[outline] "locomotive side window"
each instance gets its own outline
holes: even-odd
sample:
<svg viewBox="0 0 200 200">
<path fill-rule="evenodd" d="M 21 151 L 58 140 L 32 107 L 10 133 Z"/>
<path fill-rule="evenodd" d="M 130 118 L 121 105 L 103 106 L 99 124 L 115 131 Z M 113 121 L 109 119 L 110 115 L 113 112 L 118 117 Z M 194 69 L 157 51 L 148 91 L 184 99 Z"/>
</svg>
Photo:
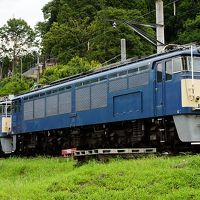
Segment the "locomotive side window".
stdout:
<svg viewBox="0 0 200 200">
<path fill-rule="evenodd" d="M 113 74 L 109 74 L 108 77 L 110 79 L 116 78 L 118 75 L 119 74 L 115 73 Z"/>
<path fill-rule="evenodd" d="M 65 89 L 67 90 L 71 89 L 71 86 L 66 86 Z"/>
<path fill-rule="evenodd" d="M 51 89 L 50 91 L 46 92 L 47 96 L 48 95 L 52 93 Z"/>
<path fill-rule="evenodd" d="M 158 63 L 157 66 L 157 72 L 156 79 L 157 77 L 157 82 L 162 82 L 162 63 Z"/>
<path fill-rule="evenodd" d="M 93 83 L 97 83 L 98 82 L 98 78 L 94 78 L 96 79 L 93 79 L 89 82 Z"/>
<path fill-rule="evenodd" d="M 127 71 L 121 71 L 123 72 L 119 72 L 119 76 L 126 76 L 127 75 Z"/>
<path fill-rule="evenodd" d="M 46 95 L 44 94 L 46 93 L 42 93 L 38 95 L 41 97 Z"/>
<path fill-rule="evenodd" d="M 83 82 L 84 87 L 85 85 L 89 85 L 90 84 L 90 80 L 86 80 L 88 81 Z"/>
<path fill-rule="evenodd" d="M 150 69 L 149 68 L 147 65 L 145 66 L 143 66 L 139 68 L 139 71 L 142 71 Z"/>
<path fill-rule="evenodd" d="M 138 68 L 134 68 L 136 69 L 132 69 L 128 70 L 128 74 L 132 74 L 138 72 Z"/>
<path fill-rule="evenodd" d="M 171 80 L 172 80 L 172 61 L 170 60 L 171 61 L 167 61 L 165 64 L 165 71 L 166 81 Z"/>
<path fill-rule="evenodd" d="M 107 80 L 107 77 L 105 76 L 103 76 L 99 78 L 99 81 L 103 81 Z"/>
</svg>

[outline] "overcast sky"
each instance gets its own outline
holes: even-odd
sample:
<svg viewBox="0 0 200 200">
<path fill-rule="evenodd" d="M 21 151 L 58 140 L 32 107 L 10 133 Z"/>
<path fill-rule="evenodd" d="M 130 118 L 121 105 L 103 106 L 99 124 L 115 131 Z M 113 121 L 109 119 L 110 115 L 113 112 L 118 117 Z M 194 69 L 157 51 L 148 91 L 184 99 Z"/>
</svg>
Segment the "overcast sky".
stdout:
<svg viewBox="0 0 200 200">
<path fill-rule="evenodd" d="M 4 25 L 10 18 L 19 18 L 23 19 L 33 28 L 38 21 L 43 21 L 43 14 L 41 8 L 42 10 L 43 6 L 51 0 L 0 0 L 0 26 Z"/>
</svg>

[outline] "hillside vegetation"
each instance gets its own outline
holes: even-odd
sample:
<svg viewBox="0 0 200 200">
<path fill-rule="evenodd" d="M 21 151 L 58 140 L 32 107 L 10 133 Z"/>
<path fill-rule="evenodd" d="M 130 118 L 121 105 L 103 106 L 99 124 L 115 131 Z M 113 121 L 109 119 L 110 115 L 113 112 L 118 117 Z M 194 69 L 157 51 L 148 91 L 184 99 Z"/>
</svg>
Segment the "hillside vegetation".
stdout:
<svg viewBox="0 0 200 200">
<path fill-rule="evenodd" d="M 94 161 L 80 166 L 76 166 L 76 162 L 61 158 L 36 158 L 32 159 L 12 158 L 0 160 L 0 200 L 43 200 L 47 199 L 64 200 L 82 200 L 86 199 L 93 200 L 125 200 L 129 199 L 140 200 L 159 199 L 161 200 L 166 199 L 170 200 L 175 199 L 185 200 L 194 199 L 199 199 L 200 193 L 199 187 L 200 183 L 199 169 L 200 163 L 200 155 L 194 156 L 168 157 L 151 157 L 132 160 L 124 160 L 118 159 L 112 160 L 108 163 L 101 163 Z"/>
<path fill-rule="evenodd" d="M 5 96 L 10 94 L 14 94 L 15 95 L 20 93 L 29 91 L 32 86 L 33 86 L 34 80 L 30 79 L 31 78 L 22 77 L 18 74 L 15 75 L 11 77 L 8 77 L 0 81 L 0 97 Z"/>
</svg>

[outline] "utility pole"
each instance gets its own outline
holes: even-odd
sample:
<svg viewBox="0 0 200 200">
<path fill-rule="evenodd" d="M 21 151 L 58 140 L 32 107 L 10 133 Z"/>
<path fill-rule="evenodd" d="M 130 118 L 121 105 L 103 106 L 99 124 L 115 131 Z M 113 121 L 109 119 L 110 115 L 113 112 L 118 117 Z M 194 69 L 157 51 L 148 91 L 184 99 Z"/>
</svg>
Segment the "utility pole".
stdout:
<svg viewBox="0 0 200 200">
<path fill-rule="evenodd" d="M 124 22 L 127 26 L 145 39 L 152 44 L 157 47 L 157 53 L 161 53 L 164 48 L 165 44 L 164 27 L 164 11 L 163 0 L 156 0 L 155 5 L 156 3 L 156 24 L 147 24 L 135 22 Z M 138 27 L 139 26 L 141 26 L 155 28 L 156 30 L 156 39 Z M 115 24 L 116 26 L 116 23 Z"/>
<path fill-rule="evenodd" d="M 121 39 L 121 60 L 122 62 L 126 60 L 126 40 L 125 39 Z"/>
<path fill-rule="evenodd" d="M 156 0 L 156 31 L 157 41 L 160 41 L 158 42 L 157 43 L 157 53 L 159 53 L 163 50 L 165 42 L 164 29 L 164 13 L 163 0 Z"/>
</svg>

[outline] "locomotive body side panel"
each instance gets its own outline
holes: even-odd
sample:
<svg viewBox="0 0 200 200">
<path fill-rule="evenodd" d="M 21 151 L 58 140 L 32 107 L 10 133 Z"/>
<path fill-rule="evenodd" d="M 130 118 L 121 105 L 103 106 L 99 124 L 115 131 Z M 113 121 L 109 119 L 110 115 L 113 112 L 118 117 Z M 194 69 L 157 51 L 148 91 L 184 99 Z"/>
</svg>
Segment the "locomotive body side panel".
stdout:
<svg viewBox="0 0 200 200">
<path fill-rule="evenodd" d="M 18 128 L 15 133 L 18 134 L 30 132 L 34 132 L 47 130 L 67 128 L 96 124 L 139 119 L 151 117 L 154 115 L 153 108 L 153 87 L 151 78 L 153 78 L 152 73 L 151 64 L 146 62 L 139 65 L 138 64 L 123 67 L 125 68 L 117 69 L 107 72 L 101 73 L 94 78 L 92 77 L 87 77 L 87 80 L 82 82 L 78 81 L 69 85 L 71 89 L 66 92 L 62 90 L 63 85 L 57 87 L 56 91 L 52 89 L 46 92 L 42 91 L 42 98 L 40 93 L 28 99 L 22 99 L 21 104 L 21 108 L 22 120 L 20 129 Z M 61 99 L 62 95 L 67 97 Z"/>
</svg>

